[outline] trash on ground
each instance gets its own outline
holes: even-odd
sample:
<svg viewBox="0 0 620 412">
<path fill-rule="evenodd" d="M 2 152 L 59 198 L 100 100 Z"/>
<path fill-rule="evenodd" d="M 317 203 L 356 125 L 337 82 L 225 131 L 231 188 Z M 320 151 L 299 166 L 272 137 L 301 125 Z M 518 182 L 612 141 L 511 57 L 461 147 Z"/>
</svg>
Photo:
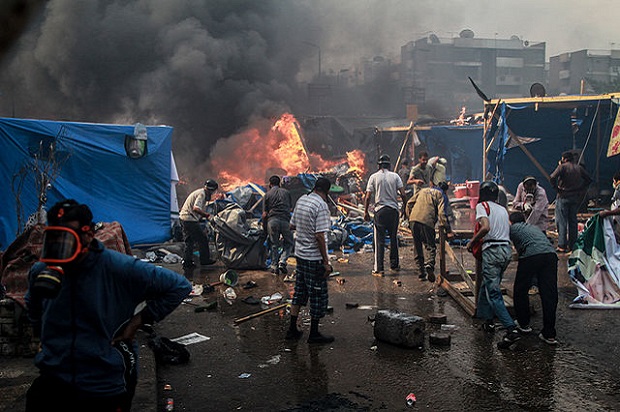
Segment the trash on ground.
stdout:
<svg viewBox="0 0 620 412">
<path fill-rule="evenodd" d="M 251 295 L 241 300 L 245 303 L 253 305 L 256 305 L 261 303 L 261 300 L 258 299 Z"/>
<path fill-rule="evenodd" d="M 276 303 L 282 300 L 283 297 L 281 293 L 277 292 L 269 296 L 263 296 L 260 301 L 264 304 L 269 305 L 273 303 Z"/>
<path fill-rule="evenodd" d="M 258 286 L 257 283 L 251 280 L 250 280 L 243 285 L 243 289 L 248 289 L 253 288 Z"/>
<path fill-rule="evenodd" d="M 243 373 L 239 375 L 238 378 L 245 379 L 249 378 L 252 375 L 249 373 Z"/>
<path fill-rule="evenodd" d="M 232 304 L 232 301 L 236 299 L 237 297 L 236 293 L 232 287 L 228 287 L 223 293 L 223 295 L 226 300 L 229 304 Z"/>
<path fill-rule="evenodd" d="M 417 400 L 415 394 L 411 393 L 406 397 L 406 402 L 408 406 L 414 406 Z"/>
<path fill-rule="evenodd" d="M 197 343 L 204 341 L 210 340 L 211 338 L 200 334 L 195 332 L 191 333 L 183 336 L 172 339 L 171 340 L 171 341 L 186 345 Z"/>
<path fill-rule="evenodd" d="M 203 312 L 216 309 L 217 307 L 217 301 L 212 301 L 214 302 L 210 302 L 203 306 L 202 306 L 197 307 L 193 310 L 197 313 Z"/>
</svg>

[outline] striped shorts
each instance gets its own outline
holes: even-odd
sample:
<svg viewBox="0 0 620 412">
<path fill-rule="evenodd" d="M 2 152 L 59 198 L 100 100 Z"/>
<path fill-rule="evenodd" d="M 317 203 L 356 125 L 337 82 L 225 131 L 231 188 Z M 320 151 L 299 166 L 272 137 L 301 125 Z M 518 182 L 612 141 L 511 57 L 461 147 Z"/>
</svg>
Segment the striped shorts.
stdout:
<svg viewBox="0 0 620 412">
<path fill-rule="evenodd" d="M 302 259 L 297 257 L 296 276 L 295 288 L 292 303 L 294 305 L 306 306 L 310 299 L 310 314 L 312 318 L 320 318 L 324 317 L 327 310 L 328 300 L 328 295 L 327 280 L 324 276 L 324 266 L 321 260 L 313 261 Z"/>
</svg>

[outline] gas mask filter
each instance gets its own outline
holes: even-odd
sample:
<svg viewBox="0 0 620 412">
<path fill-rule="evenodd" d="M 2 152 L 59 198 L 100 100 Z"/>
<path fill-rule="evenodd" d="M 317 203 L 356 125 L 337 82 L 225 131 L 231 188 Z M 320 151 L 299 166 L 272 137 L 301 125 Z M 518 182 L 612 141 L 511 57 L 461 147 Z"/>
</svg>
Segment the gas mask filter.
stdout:
<svg viewBox="0 0 620 412">
<path fill-rule="evenodd" d="M 43 245 L 40 260 L 49 265 L 39 273 L 35 279 L 33 285 L 33 292 L 38 294 L 44 298 L 52 299 L 57 296 L 61 288 L 62 278 L 65 272 L 60 265 L 68 264 L 76 260 L 83 250 L 79 235 L 72 229 L 68 227 L 58 226 L 50 226 L 45 229 L 43 236 Z M 84 226 L 81 231 L 87 231 L 90 227 Z"/>
</svg>

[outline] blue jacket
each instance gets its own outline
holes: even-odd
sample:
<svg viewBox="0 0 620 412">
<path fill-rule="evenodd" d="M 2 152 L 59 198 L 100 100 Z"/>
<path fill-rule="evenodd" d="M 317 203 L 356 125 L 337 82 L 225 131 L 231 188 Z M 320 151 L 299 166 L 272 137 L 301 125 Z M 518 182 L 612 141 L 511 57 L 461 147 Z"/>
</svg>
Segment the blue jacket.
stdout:
<svg viewBox="0 0 620 412">
<path fill-rule="evenodd" d="M 59 379 L 86 393 L 98 396 L 117 395 L 125 392 L 126 386 L 125 375 L 127 371 L 122 355 L 110 342 L 122 331 L 124 326 L 132 317 L 138 305 L 146 300 L 146 307 L 142 310 L 143 318 L 149 321 L 159 321 L 173 311 L 189 294 L 192 288 L 190 282 L 182 276 L 170 270 L 152 265 L 112 250 L 106 249 L 100 241 L 94 240 L 89 252 L 76 270 L 63 276 L 59 295 L 53 299 L 36 299 L 32 292 L 32 285 L 36 275 L 47 266 L 40 262 L 35 264 L 29 274 L 30 288 L 25 297 L 30 317 L 35 326 L 40 322 L 41 330 L 41 351 L 36 355 L 35 364 L 42 374 Z M 137 355 L 137 346 L 134 341 L 134 351 Z"/>
</svg>

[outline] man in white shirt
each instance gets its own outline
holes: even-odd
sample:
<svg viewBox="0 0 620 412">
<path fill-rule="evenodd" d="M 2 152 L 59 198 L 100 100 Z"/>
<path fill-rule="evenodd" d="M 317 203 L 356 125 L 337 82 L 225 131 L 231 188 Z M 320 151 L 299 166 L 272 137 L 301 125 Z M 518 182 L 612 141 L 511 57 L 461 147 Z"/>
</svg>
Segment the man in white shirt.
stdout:
<svg viewBox="0 0 620 412">
<path fill-rule="evenodd" d="M 501 290 L 501 283 L 503 274 L 510 262 L 512 255 L 512 248 L 510 242 L 510 226 L 509 217 L 506 209 L 497 203 L 499 188 L 497 184 L 491 181 L 486 181 L 481 184 L 479 192 L 479 202 L 476 206 L 476 220 L 480 223 L 480 227 L 467 246 L 467 250 L 471 253 L 473 244 L 480 239 L 483 239 L 482 252 L 482 280 L 478 295 L 475 317 L 485 322 L 483 327 L 486 331 L 493 332 L 495 327 L 493 320 L 496 315 L 507 333 L 498 344 L 498 348 L 503 349 L 508 348 L 521 338 L 516 325 L 506 308 Z"/>
<path fill-rule="evenodd" d="M 366 191 L 364 220 L 370 221 L 370 204 L 372 199 L 374 206 L 374 232 L 373 236 L 374 250 L 374 262 L 372 274 L 376 276 L 383 276 L 384 270 L 385 236 L 387 231 L 390 240 L 390 268 L 394 271 L 400 270 L 397 234 L 399 222 L 399 209 L 403 209 L 406 202 L 406 196 L 402 180 L 398 174 L 389 170 L 391 163 L 390 157 L 385 154 L 379 157 L 379 170 L 370 176 Z M 398 196 L 399 194 L 403 205 L 399 208 Z"/>
</svg>

